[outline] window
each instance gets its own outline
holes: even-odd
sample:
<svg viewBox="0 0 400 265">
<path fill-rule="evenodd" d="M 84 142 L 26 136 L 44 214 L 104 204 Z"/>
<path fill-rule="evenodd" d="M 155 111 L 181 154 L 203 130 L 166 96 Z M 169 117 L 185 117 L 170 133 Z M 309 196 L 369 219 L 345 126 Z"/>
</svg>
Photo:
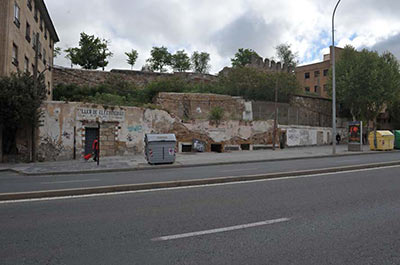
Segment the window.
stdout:
<svg viewBox="0 0 400 265">
<path fill-rule="evenodd" d="M 43 19 L 41 15 L 40 18 L 40 26 L 39 27 L 42 32 L 43 32 Z"/>
<path fill-rule="evenodd" d="M 320 71 L 314 71 L 314 77 L 316 77 L 316 78 L 320 76 Z"/>
<path fill-rule="evenodd" d="M 26 33 L 25 37 L 28 42 L 32 41 L 31 40 L 30 33 L 30 24 L 28 23 L 26 23 Z"/>
<path fill-rule="evenodd" d="M 325 84 L 323 86 L 324 91 L 328 91 L 328 86 L 329 85 Z"/>
<path fill-rule="evenodd" d="M 38 10 L 36 7 L 34 13 L 34 18 L 37 23 L 38 21 Z"/>
<path fill-rule="evenodd" d="M 29 60 L 25 55 L 24 65 L 24 69 L 25 73 L 28 73 L 29 75 Z"/>
<path fill-rule="evenodd" d="M 27 4 L 28 8 L 32 11 L 32 0 L 27 0 Z"/>
<path fill-rule="evenodd" d="M 307 72 L 305 74 L 305 79 L 309 79 L 310 78 L 310 74 L 311 73 Z"/>
<path fill-rule="evenodd" d="M 14 23 L 19 29 L 20 25 L 20 9 L 17 3 L 15 1 L 14 6 Z"/>
<path fill-rule="evenodd" d="M 43 47 L 43 62 L 46 67 L 47 62 L 46 59 L 46 51 Z"/>
<path fill-rule="evenodd" d="M 32 35 L 32 48 L 35 49 L 36 49 L 37 36 L 35 32 L 33 30 Z"/>
<path fill-rule="evenodd" d="M 49 42 L 49 48 L 52 49 L 52 39 L 50 37 Z"/>
<path fill-rule="evenodd" d="M 44 37 L 46 41 L 47 39 L 47 30 L 45 27 L 44 32 Z"/>
<path fill-rule="evenodd" d="M 16 46 L 13 42 L 12 55 L 12 63 L 16 66 L 18 66 L 18 46 Z"/>
<path fill-rule="evenodd" d="M 314 87 L 314 92 L 317 93 L 318 93 L 318 89 L 319 87 L 320 86 L 316 85 Z"/>
<path fill-rule="evenodd" d="M 42 53 L 41 49 L 42 47 L 40 41 L 38 41 L 38 48 L 37 46 L 38 52 L 38 58 L 41 59 L 42 59 Z"/>
<path fill-rule="evenodd" d="M 323 72 L 323 76 L 327 76 L 328 74 L 329 69 L 328 71 L 328 69 L 324 69 Z"/>
<path fill-rule="evenodd" d="M 310 87 L 305 87 L 305 91 L 308 92 L 310 92 Z"/>
</svg>

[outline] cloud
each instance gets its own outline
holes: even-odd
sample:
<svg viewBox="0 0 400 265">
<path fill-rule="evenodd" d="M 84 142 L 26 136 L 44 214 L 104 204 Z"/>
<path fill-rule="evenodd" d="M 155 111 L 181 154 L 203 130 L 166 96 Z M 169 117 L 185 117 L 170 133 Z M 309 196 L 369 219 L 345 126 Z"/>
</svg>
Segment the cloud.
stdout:
<svg viewBox="0 0 400 265">
<path fill-rule="evenodd" d="M 398 60 L 400 60 L 400 33 L 390 37 L 389 38 L 376 43 L 375 45 L 371 47 L 372 50 L 376 50 L 381 53 L 387 51 L 389 51 L 395 55 Z"/>
<path fill-rule="evenodd" d="M 230 65 L 230 60 L 234 55 L 238 48 L 252 48 L 264 57 L 274 57 L 275 47 L 281 43 L 290 43 L 293 51 L 298 53 L 300 64 L 322 60 L 321 55 L 331 41 L 331 20 L 332 12 L 337 0 L 289 0 L 285 1 L 241 0 L 220 1 L 210 0 L 195 1 L 191 0 L 133 0 L 129 1 L 117 0 L 58 0 L 46 2 L 61 41 L 58 45 L 63 49 L 77 46 L 80 32 L 85 32 L 111 41 L 110 48 L 114 54 L 107 69 L 118 68 L 131 68 L 126 62 L 125 52 L 134 49 L 138 50 L 139 56 L 134 68 L 139 70 L 150 55 L 150 51 L 153 46 L 166 46 L 172 53 L 183 48 L 189 55 L 194 51 L 204 51 L 211 54 L 212 73 L 216 73 L 225 66 Z M 399 56 L 397 41 L 400 27 L 400 18 L 397 13 L 400 8 L 400 1 L 396 0 L 347 0 L 341 2 L 335 15 L 335 38 L 340 46 L 350 44 L 356 47 L 378 47 L 375 49 L 387 49 Z M 56 64 L 69 66 L 69 62 L 62 56 L 56 59 Z"/>
</svg>

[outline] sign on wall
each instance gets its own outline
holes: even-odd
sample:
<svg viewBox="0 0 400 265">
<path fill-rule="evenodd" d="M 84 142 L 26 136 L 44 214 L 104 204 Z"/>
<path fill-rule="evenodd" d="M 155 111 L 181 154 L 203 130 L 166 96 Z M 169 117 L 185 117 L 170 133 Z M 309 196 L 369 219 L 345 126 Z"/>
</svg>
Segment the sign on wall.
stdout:
<svg viewBox="0 0 400 265">
<path fill-rule="evenodd" d="M 99 119 L 101 121 L 119 121 L 121 122 L 125 120 L 125 111 L 123 110 L 100 109 L 90 108 L 77 108 L 77 119 L 82 120 L 91 120 L 96 121 L 94 120 Z"/>
</svg>

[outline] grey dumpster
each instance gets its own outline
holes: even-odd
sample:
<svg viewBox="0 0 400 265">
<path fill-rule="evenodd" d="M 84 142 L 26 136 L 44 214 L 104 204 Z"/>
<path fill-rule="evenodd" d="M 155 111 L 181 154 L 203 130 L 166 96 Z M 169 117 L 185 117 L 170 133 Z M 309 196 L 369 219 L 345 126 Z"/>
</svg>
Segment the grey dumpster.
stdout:
<svg viewBox="0 0 400 265">
<path fill-rule="evenodd" d="M 149 164 L 158 164 L 171 163 L 171 164 L 175 162 L 176 143 L 176 139 L 175 134 L 145 134 L 145 153 L 146 159 Z"/>
</svg>

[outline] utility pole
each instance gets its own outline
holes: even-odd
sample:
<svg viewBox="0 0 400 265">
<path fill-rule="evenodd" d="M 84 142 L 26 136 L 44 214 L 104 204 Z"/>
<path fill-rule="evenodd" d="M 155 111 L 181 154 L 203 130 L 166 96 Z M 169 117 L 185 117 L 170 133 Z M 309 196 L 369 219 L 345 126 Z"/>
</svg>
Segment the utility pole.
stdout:
<svg viewBox="0 0 400 265">
<path fill-rule="evenodd" d="M 335 65 L 335 52 L 334 31 L 334 18 L 336 10 L 341 0 L 339 0 L 336 5 L 333 12 L 332 17 L 332 50 L 331 54 L 332 58 L 331 57 L 332 63 L 332 154 L 335 155 L 336 153 L 336 143 L 335 139 L 336 135 L 336 86 Z"/>
<path fill-rule="evenodd" d="M 277 118 L 278 118 L 277 114 L 278 108 L 277 109 L 278 93 L 278 77 L 276 73 L 276 75 L 277 77 L 275 85 L 275 103 L 274 107 L 275 111 L 274 112 L 274 123 L 273 136 L 273 140 L 272 149 L 275 150 L 275 145 L 277 133 Z"/>
<path fill-rule="evenodd" d="M 39 45 L 39 33 L 36 33 L 34 46 L 35 44 L 35 60 L 33 72 L 34 86 L 34 93 L 37 93 L 38 81 L 38 75 Z M 31 126 L 31 162 L 35 162 L 36 160 L 36 145 L 35 141 L 36 133 L 36 128 L 37 110 L 35 110 L 33 114 Z"/>
</svg>

